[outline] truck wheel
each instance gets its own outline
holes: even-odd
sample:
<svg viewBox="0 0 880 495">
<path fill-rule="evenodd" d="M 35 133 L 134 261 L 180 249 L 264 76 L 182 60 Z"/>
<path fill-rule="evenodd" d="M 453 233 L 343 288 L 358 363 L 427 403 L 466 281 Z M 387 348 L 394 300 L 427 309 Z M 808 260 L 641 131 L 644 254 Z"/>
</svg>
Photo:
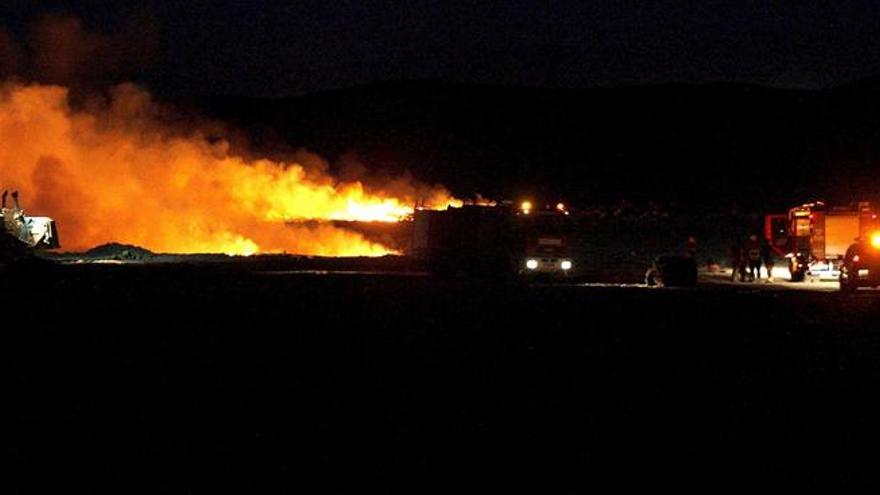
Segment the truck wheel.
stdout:
<svg viewBox="0 0 880 495">
<path fill-rule="evenodd" d="M 849 276 L 842 273 L 839 277 L 839 284 L 841 292 L 850 293 L 855 292 L 859 286 L 854 282 L 853 282 Z"/>
<path fill-rule="evenodd" d="M 804 281 L 805 277 L 805 271 L 801 270 L 798 270 L 791 272 L 791 276 L 790 278 L 792 282 L 800 282 Z"/>
</svg>

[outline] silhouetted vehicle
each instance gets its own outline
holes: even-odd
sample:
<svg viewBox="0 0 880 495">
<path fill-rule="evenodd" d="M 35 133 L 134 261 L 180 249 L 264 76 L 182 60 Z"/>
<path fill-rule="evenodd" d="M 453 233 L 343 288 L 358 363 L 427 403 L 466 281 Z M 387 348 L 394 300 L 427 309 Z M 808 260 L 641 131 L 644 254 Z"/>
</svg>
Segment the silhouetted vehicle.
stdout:
<svg viewBox="0 0 880 495">
<path fill-rule="evenodd" d="M 513 243 L 512 216 L 507 208 L 473 205 L 466 205 L 460 208 L 450 207 L 443 211 L 417 209 L 414 214 L 413 223 L 413 239 L 410 254 L 413 259 L 424 263 L 432 273 L 440 275 L 500 275 L 509 274 L 513 269 L 511 247 Z"/>
<path fill-rule="evenodd" d="M 874 231 L 866 238 L 862 238 L 847 249 L 840 271 L 839 282 L 841 291 L 846 292 L 856 291 L 860 287 L 875 287 L 880 286 L 880 231 Z"/>
<path fill-rule="evenodd" d="M 525 277 L 544 275 L 552 278 L 569 276 L 575 265 L 571 248 L 571 224 L 568 213 L 561 204 L 552 209 L 534 210 L 527 201 L 517 209 L 507 203 L 495 206 L 467 205 L 458 208 L 450 207 L 443 211 L 417 210 L 414 214 L 414 228 L 411 255 L 415 260 L 425 263 L 431 272 L 438 274 L 456 274 L 498 276 L 514 275 Z"/>
</svg>

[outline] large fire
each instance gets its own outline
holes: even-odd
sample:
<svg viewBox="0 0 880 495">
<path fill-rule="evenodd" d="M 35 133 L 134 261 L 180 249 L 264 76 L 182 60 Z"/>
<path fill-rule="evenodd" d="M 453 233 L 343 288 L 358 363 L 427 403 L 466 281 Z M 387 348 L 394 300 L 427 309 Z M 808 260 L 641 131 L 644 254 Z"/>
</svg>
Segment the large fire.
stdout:
<svg viewBox="0 0 880 495">
<path fill-rule="evenodd" d="M 58 221 L 65 249 L 78 250 L 113 241 L 139 245 L 155 251 L 174 253 L 215 252 L 234 254 L 277 252 L 333 256 L 377 256 L 392 252 L 388 247 L 368 240 L 360 234 L 332 226 L 323 220 L 398 221 L 411 213 L 416 203 L 439 208 L 456 202 L 445 189 L 422 187 L 400 180 L 385 188 L 369 188 L 360 182 L 339 182 L 321 169 L 264 159 L 250 160 L 234 154 L 226 141 L 208 140 L 197 132 L 171 132 L 151 115 L 155 106 L 147 93 L 129 84 L 114 88 L 108 104 L 86 110 L 72 110 L 65 87 L 34 84 L 26 85 L 9 83 L 0 88 L 0 188 L 20 190 L 29 214 L 52 216 Z M 320 220 L 316 222 L 291 223 L 301 220 Z"/>
</svg>

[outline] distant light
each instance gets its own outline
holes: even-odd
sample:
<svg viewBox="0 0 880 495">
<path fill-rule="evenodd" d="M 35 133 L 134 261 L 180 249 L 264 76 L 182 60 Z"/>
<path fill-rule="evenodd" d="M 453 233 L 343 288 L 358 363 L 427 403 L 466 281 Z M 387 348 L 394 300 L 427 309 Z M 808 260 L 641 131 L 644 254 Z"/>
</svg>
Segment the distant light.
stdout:
<svg viewBox="0 0 880 495">
<path fill-rule="evenodd" d="M 529 201 L 523 201 L 521 205 L 521 209 L 524 213 L 528 213 L 532 208 L 532 203 Z"/>
<path fill-rule="evenodd" d="M 561 269 L 566 271 L 571 269 L 572 267 L 572 262 L 568 260 L 565 260 L 561 262 Z"/>
<path fill-rule="evenodd" d="M 526 263 L 526 267 L 531 270 L 533 270 L 537 269 L 538 265 L 538 261 L 534 259 L 528 259 Z"/>
<path fill-rule="evenodd" d="M 559 211 L 565 211 L 565 205 L 561 202 L 556 205 L 556 209 Z"/>
<path fill-rule="evenodd" d="M 870 239 L 871 245 L 875 248 L 876 248 L 880 249 L 880 232 L 874 232 L 873 234 L 872 232 Z"/>
</svg>

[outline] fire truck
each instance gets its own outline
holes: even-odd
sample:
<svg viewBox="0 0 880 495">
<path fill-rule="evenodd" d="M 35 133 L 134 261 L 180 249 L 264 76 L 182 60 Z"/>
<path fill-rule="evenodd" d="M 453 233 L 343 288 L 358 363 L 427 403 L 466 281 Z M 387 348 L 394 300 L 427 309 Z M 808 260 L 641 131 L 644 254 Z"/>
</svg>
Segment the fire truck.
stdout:
<svg viewBox="0 0 880 495">
<path fill-rule="evenodd" d="M 569 276 L 576 270 L 571 241 L 573 227 L 569 210 L 561 203 L 545 208 L 534 208 L 531 202 L 527 201 L 516 207 L 509 201 L 494 206 L 478 205 L 465 205 L 440 211 L 416 210 L 414 214 L 413 240 L 410 252 L 413 259 L 424 263 L 432 272 L 441 274 L 496 275 L 517 275 L 523 277 L 544 276 L 556 278 Z"/>
<path fill-rule="evenodd" d="M 517 257 L 515 264 L 517 273 L 526 276 L 539 275 L 568 276 L 574 267 L 571 244 L 573 227 L 569 212 L 563 203 L 557 203 L 554 208 L 549 205 L 544 208 L 535 210 L 530 201 L 524 201 L 516 212 L 515 223 L 515 231 L 517 235 Z"/>
<path fill-rule="evenodd" d="M 829 280 L 835 280 L 840 277 L 841 267 L 848 249 L 860 239 L 866 239 L 877 227 L 877 216 L 872 209 L 869 202 L 860 202 L 856 206 L 842 207 L 830 207 L 823 202 L 819 201 L 791 208 L 787 214 L 772 214 L 765 217 L 764 233 L 767 241 L 775 253 L 788 259 L 789 269 L 792 281 L 802 281 L 807 277 Z"/>
</svg>

